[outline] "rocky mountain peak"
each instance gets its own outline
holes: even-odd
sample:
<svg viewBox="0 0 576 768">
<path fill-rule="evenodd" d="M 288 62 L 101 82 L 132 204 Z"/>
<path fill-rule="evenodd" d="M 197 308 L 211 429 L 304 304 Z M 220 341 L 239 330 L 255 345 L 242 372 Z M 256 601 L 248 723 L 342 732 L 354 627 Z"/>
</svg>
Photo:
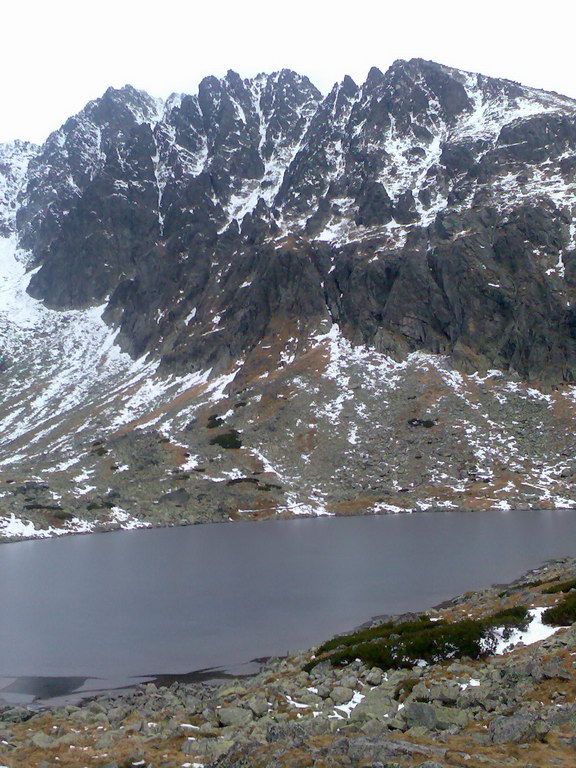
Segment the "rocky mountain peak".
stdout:
<svg viewBox="0 0 576 768">
<path fill-rule="evenodd" d="M 41 148 L 17 143 L 0 147 L 0 327 L 6 413 L 0 412 L 0 465 L 19 476 L 21 492 L 0 489 L 14 513 L 55 507 L 51 493 L 75 494 L 70 507 L 85 521 L 87 498 L 93 509 L 150 510 L 151 519 L 182 520 L 181 499 L 194 499 L 210 519 L 287 514 L 295 509 L 350 513 L 457 505 L 559 505 L 576 499 L 568 480 L 573 474 L 576 361 L 576 103 L 573 99 L 418 59 L 397 62 L 385 72 L 373 68 L 361 86 L 346 77 L 324 97 L 307 78 L 287 69 L 246 79 L 235 73 L 203 79 L 196 94 L 173 94 L 163 103 L 133 88 L 110 89 L 55 131 Z M 51 476 L 41 487 L 26 485 L 41 464 Z M 84 486 L 83 466 L 94 484 Z M 336 476 L 335 461 L 347 471 Z"/>
<path fill-rule="evenodd" d="M 166 333 L 189 355 L 197 343 L 174 324 L 170 330 L 147 316 L 135 323 L 126 296 L 135 307 L 154 306 L 156 314 L 186 317 L 191 306 L 207 300 L 229 313 L 219 282 L 225 272 L 231 278 L 249 243 L 272 249 L 274 238 L 302 235 L 308 260 L 325 253 L 333 271 L 306 287 L 310 294 L 337 280 L 341 297 L 335 307 L 329 290 L 317 317 L 338 317 L 353 336 L 401 354 L 420 345 L 433 351 L 454 349 L 466 336 L 466 346 L 475 347 L 462 319 L 454 326 L 428 316 L 431 310 L 455 319 L 455 297 L 439 276 L 450 260 L 437 254 L 461 245 L 447 241 L 459 231 L 508 243 L 513 220 L 526 221 L 524 207 L 538 191 L 549 200 L 528 228 L 519 224 L 519 232 L 553 254 L 569 250 L 570 198 L 546 190 L 570 188 L 568 158 L 574 139 L 574 101 L 417 59 L 395 62 L 384 74 L 374 66 L 360 88 L 348 77 L 323 98 L 308 79 L 288 69 L 246 80 L 231 70 L 222 78 L 206 77 L 196 95 L 172 96 L 165 105 L 130 86 L 109 90 L 57 130 L 30 162 L 26 190 L 17 216 L 20 242 L 40 268 L 30 283 L 30 293 L 56 307 L 82 306 L 112 296 L 109 317 L 119 324 L 126 347 L 136 351 L 163 349 L 167 360 L 176 359 Z M 394 282 L 417 258 L 439 303 L 422 306 L 416 332 L 404 309 L 394 307 L 397 287 L 367 325 L 349 305 L 339 263 L 352 250 L 361 262 L 390 261 Z M 532 360 L 506 342 L 490 360 L 500 366 L 512 355 L 526 375 Z M 525 170 L 546 157 L 558 165 L 545 179 Z M 520 162 L 523 166 L 516 204 L 506 187 Z M 176 281 L 186 285 L 176 311 L 170 292 Z M 548 265 L 542 274 L 543 285 L 558 279 Z M 163 252 L 161 271 L 149 268 Z M 250 331 L 238 349 L 256 339 Z M 65 276 L 77 274 L 76 286 Z M 554 236 L 539 229 L 553 227 Z"/>
<path fill-rule="evenodd" d="M 163 107 L 163 100 L 152 97 L 144 91 L 135 88 L 128 84 L 118 89 L 109 87 L 102 97 L 91 102 L 85 109 L 85 114 L 95 122 L 111 128 L 121 130 L 125 125 L 124 121 L 132 119 L 139 123 L 155 122 L 160 118 Z"/>
<path fill-rule="evenodd" d="M 358 90 L 358 86 L 352 78 L 348 74 L 343 78 L 342 85 L 342 89 L 345 94 L 349 97 L 355 96 Z"/>
<path fill-rule="evenodd" d="M 364 85 L 365 89 L 373 89 L 383 84 L 384 80 L 384 74 L 377 66 L 372 66 L 369 71 Z"/>
</svg>

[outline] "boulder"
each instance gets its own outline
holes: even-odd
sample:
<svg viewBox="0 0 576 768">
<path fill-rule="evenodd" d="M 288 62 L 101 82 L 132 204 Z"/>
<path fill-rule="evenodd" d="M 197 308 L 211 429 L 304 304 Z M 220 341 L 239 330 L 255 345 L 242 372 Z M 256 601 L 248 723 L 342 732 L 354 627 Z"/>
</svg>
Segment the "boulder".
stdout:
<svg viewBox="0 0 576 768">
<path fill-rule="evenodd" d="M 397 704 L 390 695 L 390 692 L 381 687 L 370 690 L 365 694 L 365 698 L 351 711 L 350 720 L 366 720 L 371 719 L 382 720 L 388 715 L 396 712 Z"/>
<path fill-rule="evenodd" d="M 303 727 L 297 723 L 291 722 L 291 723 L 271 725 L 267 730 L 266 739 L 268 743 L 285 742 L 287 747 L 296 747 L 301 746 L 307 742 L 307 734 Z"/>
<path fill-rule="evenodd" d="M 182 750 L 185 754 L 190 755 L 202 754 L 207 756 L 211 760 L 215 760 L 227 753 L 233 747 L 233 742 L 222 739 L 200 739 L 196 740 L 187 740 L 183 745 Z"/>
<path fill-rule="evenodd" d="M 269 707 L 267 701 L 265 697 L 261 695 L 255 695 L 250 698 L 246 701 L 246 705 L 250 710 L 256 717 L 260 717 L 267 713 Z"/>
<path fill-rule="evenodd" d="M 435 761 L 429 760 L 428 760 L 419 765 L 418 768 L 444 768 L 444 766 L 440 763 Z"/>
<path fill-rule="evenodd" d="M 52 748 L 57 746 L 56 741 L 54 738 L 40 731 L 41 732 L 34 733 L 30 740 L 31 745 L 38 748 L 43 750 Z"/>
<path fill-rule="evenodd" d="M 460 690 L 459 686 L 453 684 L 446 683 L 442 684 L 435 684 L 430 687 L 429 692 L 429 701 L 438 701 L 444 704 L 449 704 L 453 705 L 456 703 Z"/>
<path fill-rule="evenodd" d="M 350 738 L 348 754 L 354 764 L 363 763 L 387 762 L 391 758 L 417 757 L 421 755 L 428 758 L 443 757 L 446 751 L 445 749 L 425 746 L 405 741 L 386 739 L 376 742 L 362 736 L 354 738 Z"/>
<path fill-rule="evenodd" d="M 241 726 L 246 725 L 253 720 L 253 713 L 248 709 L 244 709 L 240 707 L 230 706 L 228 707 L 224 707 L 218 710 L 217 715 L 219 721 L 222 726 Z"/>
<path fill-rule="evenodd" d="M 522 712 L 511 716 L 499 716 L 494 718 L 490 723 L 488 729 L 492 743 L 497 744 L 501 744 L 513 742 L 526 742 L 533 741 L 537 739 L 542 740 L 550 728 L 537 714 L 529 712 Z"/>
<path fill-rule="evenodd" d="M 336 705 L 340 705 L 348 703 L 352 698 L 354 694 L 353 690 L 347 687 L 343 686 L 335 686 L 330 694 L 330 698 Z"/>
<path fill-rule="evenodd" d="M 453 726 L 460 727 L 464 727 L 469 720 L 469 714 L 458 709 L 440 706 L 428 703 L 412 702 L 407 705 L 402 714 L 409 728 L 423 726 L 429 730 L 444 730 Z"/>
</svg>

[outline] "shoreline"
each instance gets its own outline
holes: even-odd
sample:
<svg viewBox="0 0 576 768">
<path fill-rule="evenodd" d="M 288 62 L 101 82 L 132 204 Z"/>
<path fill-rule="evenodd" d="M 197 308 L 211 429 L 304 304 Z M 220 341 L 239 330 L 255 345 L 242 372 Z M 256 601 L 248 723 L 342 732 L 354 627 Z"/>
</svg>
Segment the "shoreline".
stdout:
<svg viewBox="0 0 576 768">
<path fill-rule="evenodd" d="M 258 674 L 244 679 L 233 677 L 216 686 L 205 682 L 173 683 L 167 687 L 146 683 L 129 692 L 93 697 L 81 704 L 47 709 L 34 713 L 24 707 L 0 707 L 0 747 L 8 745 L 5 761 L 12 768 L 37 768 L 48 757 L 61 765 L 77 767 L 80 754 L 94 766 L 124 766 L 142 760 L 155 766 L 175 766 L 188 762 L 230 768 L 235 765 L 260 766 L 328 765 L 335 768 L 390 759 L 401 766 L 419 766 L 431 759 L 443 768 L 464 764 L 477 768 L 497 759 L 499 766 L 528 765 L 517 761 L 518 745 L 529 745 L 531 766 L 571 768 L 576 744 L 576 717 L 574 661 L 576 654 L 576 625 L 557 629 L 545 639 L 499 654 L 477 659 L 454 658 L 434 664 L 387 672 L 356 662 L 338 668 L 322 663 L 307 672 L 302 671 L 315 657 L 317 649 L 268 660 Z M 459 595 L 426 612 L 431 618 L 452 621 L 467 615 L 480 616 L 506 605 L 553 605 L 559 598 L 544 591 L 547 584 L 559 584 L 564 577 L 576 578 L 576 558 L 560 558 L 541 564 L 509 583 Z M 329 756 L 329 762 L 321 763 L 322 754 Z"/>
<path fill-rule="evenodd" d="M 251 523 L 262 524 L 271 522 L 368 517 L 389 517 L 403 515 L 454 513 L 475 514 L 479 515 L 499 513 L 503 514 L 527 512 L 576 512 L 576 507 L 558 507 L 548 508 L 523 506 L 509 509 L 494 507 L 480 510 L 462 507 L 447 508 L 439 507 L 426 509 L 396 510 L 381 510 L 369 513 L 309 514 L 283 513 L 279 516 L 264 518 L 257 518 L 199 521 L 195 522 L 185 521 L 179 523 L 169 524 L 162 523 L 158 525 L 145 521 L 137 525 L 110 527 L 106 525 L 89 530 L 63 530 L 52 535 L 46 535 L 11 537 L 0 536 L 0 545 L 19 543 L 29 541 L 45 541 L 73 536 L 82 536 L 96 534 L 189 527 L 244 523 Z"/>
</svg>

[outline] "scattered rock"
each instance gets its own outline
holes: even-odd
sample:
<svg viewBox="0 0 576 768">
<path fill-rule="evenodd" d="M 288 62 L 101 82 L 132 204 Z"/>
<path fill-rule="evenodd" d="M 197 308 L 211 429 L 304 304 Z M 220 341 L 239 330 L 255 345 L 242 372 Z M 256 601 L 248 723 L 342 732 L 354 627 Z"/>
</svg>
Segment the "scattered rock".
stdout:
<svg viewBox="0 0 576 768">
<path fill-rule="evenodd" d="M 512 742 L 520 742 L 537 740 L 542 740 L 549 730 L 549 726 L 535 713 L 521 712 L 517 714 L 509 716 L 499 716 L 494 718 L 489 725 L 489 732 L 491 740 L 494 744 L 502 744 Z"/>
</svg>

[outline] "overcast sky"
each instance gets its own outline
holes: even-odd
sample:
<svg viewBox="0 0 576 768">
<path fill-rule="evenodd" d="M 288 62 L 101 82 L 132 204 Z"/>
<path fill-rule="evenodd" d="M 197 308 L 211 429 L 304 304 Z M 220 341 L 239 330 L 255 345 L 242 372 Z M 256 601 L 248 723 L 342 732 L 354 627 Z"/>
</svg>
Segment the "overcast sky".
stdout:
<svg viewBox="0 0 576 768">
<path fill-rule="evenodd" d="M 576 71 L 573 42 L 576 13 L 573 0 L 555 0 L 531 5 L 529 1 L 403 0 L 371 2 L 364 0 L 285 0 L 279 4 L 269 0 L 187 0 L 158 0 L 152 4 L 144 0 L 4 0 L 2 12 L 2 77 L 0 83 L 0 142 L 18 138 L 41 142 L 68 117 L 112 85 L 117 87 L 130 83 L 162 98 L 174 91 L 194 93 L 201 78 L 210 73 L 221 77 L 230 67 L 245 77 L 286 67 L 307 75 L 324 93 L 347 73 L 361 84 L 373 64 L 384 70 L 397 58 L 421 57 L 464 69 L 502 77 L 576 97 Z"/>
</svg>

